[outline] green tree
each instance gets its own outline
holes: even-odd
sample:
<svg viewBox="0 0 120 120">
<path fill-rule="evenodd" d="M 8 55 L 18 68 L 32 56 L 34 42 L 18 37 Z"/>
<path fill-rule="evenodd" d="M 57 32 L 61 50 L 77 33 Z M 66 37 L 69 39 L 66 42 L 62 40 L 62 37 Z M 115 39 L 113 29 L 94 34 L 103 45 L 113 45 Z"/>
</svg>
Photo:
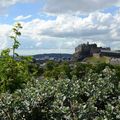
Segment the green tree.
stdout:
<svg viewBox="0 0 120 120">
<path fill-rule="evenodd" d="M 1 52 L 0 67 L 0 91 L 4 91 L 5 93 L 5 91 L 14 92 L 16 89 L 21 88 L 23 87 L 24 83 L 25 83 L 29 80 L 31 76 L 30 76 L 28 68 L 29 64 L 29 63 L 31 60 L 32 59 L 25 57 L 27 58 L 21 57 L 17 54 L 15 50 L 18 49 L 18 48 L 20 44 L 18 38 L 21 34 L 20 29 L 22 28 L 20 24 L 18 22 L 13 28 L 13 33 L 12 33 L 13 35 L 9 37 L 13 40 L 13 44 L 12 48 L 7 48 L 9 49 L 4 50 Z M 11 51 L 13 55 L 12 56 L 10 55 Z"/>
<path fill-rule="evenodd" d="M 68 62 L 65 62 L 60 65 L 59 66 L 60 72 L 65 74 L 67 77 L 67 78 L 71 79 L 72 78 L 71 74 L 71 70 L 72 71 L 70 66 Z"/>
<path fill-rule="evenodd" d="M 45 66 L 45 70 L 48 71 L 49 71 L 53 70 L 56 65 L 57 64 L 53 61 L 48 61 Z"/>
<path fill-rule="evenodd" d="M 20 23 L 19 23 L 15 24 L 15 25 L 12 30 L 12 35 L 10 37 L 13 41 L 12 52 L 13 50 L 13 60 L 16 54 L 18 57 L 18 54 L 14 51 L 19 48 L 20 44 L 19 40 L 18 39 L 19 35 L 20 37 L 21 35 L 20 29 L 22 29 L 22 27 Z"/>
</svg>

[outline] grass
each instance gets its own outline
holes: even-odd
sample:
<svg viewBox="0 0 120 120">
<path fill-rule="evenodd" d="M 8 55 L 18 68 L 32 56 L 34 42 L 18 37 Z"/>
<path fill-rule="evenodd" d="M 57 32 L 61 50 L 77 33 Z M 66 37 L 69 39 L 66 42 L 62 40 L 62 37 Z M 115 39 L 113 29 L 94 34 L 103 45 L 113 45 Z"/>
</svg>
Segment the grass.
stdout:
<svg viewBox="0 0 120 120">
<path fill-rule="evenodd" d="M 91 63 L 109 63 L 110 58 L 105 56 L 99 56 L 99 54 L 95 54 L 91 57 L 89 57 L 84 60 L 84 62 Z"/>
</svg>

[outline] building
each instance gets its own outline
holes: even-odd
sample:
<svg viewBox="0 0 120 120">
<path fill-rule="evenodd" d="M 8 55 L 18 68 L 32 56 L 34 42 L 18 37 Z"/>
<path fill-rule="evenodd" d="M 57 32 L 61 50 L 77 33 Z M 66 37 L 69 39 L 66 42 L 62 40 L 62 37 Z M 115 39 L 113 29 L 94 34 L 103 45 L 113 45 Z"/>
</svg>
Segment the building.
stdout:
<svg viewBox="0 0 120 120">
<path fill-rule="evenodd" d="M 88 44 L 82 44 L 78 45 L 75 49 L 75 53 L 73 55 L 73 60 L 77 61 L 78 60 L 82 60 L 87 57 L 91 56 L 96 53 L 99 53 L 97 54 L 101 53 L 101 50 L 105 50 L 110 51 L 110 48 L 108 47 L 104 48 L 102 47 L 98 47 L 97 44 L 89 44 L 89 42 L 86 43 Z"/>
<path fill-rule="evenodd" d="M 109 62 L 110 64 L 115 65 L 116 65 L 120 64 L 120 58 L 111 58 Z"/>
<path fill-rule="evenodd" d="M 107 56 L 113 58 L 120 58 L 120 51 L 111 51 L 105 50 L 101 50 L 100 55 L 103 56 Z"/>
<path fill-rule="evenodd" d="M 82 44 L 78 45 L 75 49 L 75 53 L 81 52 L 82 53 L 87 53 L 85 54 L 89 53 L 88 54 L 92 53 L 96 53 L 100 51 L 99 50 L 97 46 L 97 44 L 89 44 L 89 42 L 86 43 L 88 44 Z"/>
</svg>

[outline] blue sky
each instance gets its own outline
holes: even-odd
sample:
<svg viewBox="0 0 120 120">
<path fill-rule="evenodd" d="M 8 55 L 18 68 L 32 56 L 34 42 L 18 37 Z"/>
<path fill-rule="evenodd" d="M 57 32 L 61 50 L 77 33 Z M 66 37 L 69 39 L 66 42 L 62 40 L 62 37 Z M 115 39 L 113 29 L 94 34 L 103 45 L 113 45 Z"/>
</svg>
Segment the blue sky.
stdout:
<svg viewBox="0 0 120 120">
<path fill-rule="evenodd" d="M 45 2 L 29 2 L 31 3 L 28 2 L 26 3 L 16 3 L 16 4 L 11 6 L 6 10 L 5 14 L 1 15 L 0 20 L 1 23 L 6 23 L 10 24 L 14 23 L 14 18 L 21 15 L 25 16 L 29 15 L 33 15 L 32 16 L 29 20 L 30 20 L 40 17 L 40 15 L 42 14 L 41 11 L 42 7 L 43 9 L 44 3 Z M 6 16 L 7 15 L 9 16 Z"/>
<path fill-rule="evenodd" d="M 22 35 L 20 38 L 21 46 L 18 51 L 21 54 L 29 54 L 48 53 L 52 52 L 57 53 L 61 52 L 66 53 L 73 53 L 74 49 L 77 45 L 88 41 L 91 43 L 96 43 L 100 46 L 107 46 L 113 49 L 120 49 L 120 29 L 119 25 L 120 21 L 120 8 L 119 6 L 120 0 L 112 0 L 108 1 L 104 0 L 63 0 L 57 1 L 59 0 L 22 0 L 24 1 L 18 0 L 0 0 L 0 31 L 1 33 L 0 38 L 1 50 L 10 46 L 12 43 L 9 38 L 9 35 L 13 25 L 17 22 L 19 22 L 23 25 Z"/>
</svg>

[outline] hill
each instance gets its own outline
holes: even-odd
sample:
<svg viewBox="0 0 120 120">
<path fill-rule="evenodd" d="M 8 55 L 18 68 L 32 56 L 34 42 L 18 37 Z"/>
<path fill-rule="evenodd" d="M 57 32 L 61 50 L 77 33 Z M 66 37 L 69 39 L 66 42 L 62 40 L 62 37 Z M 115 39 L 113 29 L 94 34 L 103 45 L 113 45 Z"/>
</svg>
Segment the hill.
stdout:
<svg viewBox="0 0 120 120">
<path fill-rule="evenodd" d="M 110 59 L 110 57 L 103 56 L 99 56 L 99 54 L 94 54 L 92 57 L 88 57 L 83 60 L 83 62 L 92 63 L 109 63 Z"/>
</svg>

